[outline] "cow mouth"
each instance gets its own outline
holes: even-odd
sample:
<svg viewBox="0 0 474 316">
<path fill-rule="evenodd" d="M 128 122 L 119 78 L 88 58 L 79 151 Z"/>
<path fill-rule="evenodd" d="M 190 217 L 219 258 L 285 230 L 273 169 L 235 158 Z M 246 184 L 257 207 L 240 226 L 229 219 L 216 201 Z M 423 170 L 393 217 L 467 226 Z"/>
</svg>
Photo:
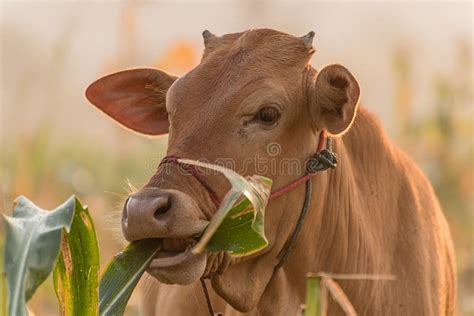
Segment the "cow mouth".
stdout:
<svg viewBox="0 0 474 316">
<path fill-rule="evenodd" d="M 164 238 L 163 241 L 163 246 L 162 250 L 158 252 L 154 259 L 151 262 L 149 266 L 151 269 L 162 268 L 170 267 L 178 265 L 193 256 L 193 254 L 191 251 L 192 247 L 196 244 L 195 240 L 191 238 L 180 239 L 176 238 Z"/>
<path fill-rule="evenodd" d="M 161 282 L 168 284 L 176 284 L 185 285 L 190 284 L 197 280 L 204 274 L 207 262 L 207 256 L 205 253 L 195 254 L 191 251 L 196 242 L 193 238 L 185 238 L 181 239 L 173 238 L 165 238 L 163 241 L 163 249 L 157 253 L 155 257 L 150 263 L 147 272 Z"/>
<path fill-rule="evenodd" d="M 152 269 L 160 268 L 164 268 L 178 265 L 180 264 L 193 255 L 188 248 L 186 251 L 180 253 L 168 252 L 160 252 L 151 262 L 149 267 Z"/>
</svg>

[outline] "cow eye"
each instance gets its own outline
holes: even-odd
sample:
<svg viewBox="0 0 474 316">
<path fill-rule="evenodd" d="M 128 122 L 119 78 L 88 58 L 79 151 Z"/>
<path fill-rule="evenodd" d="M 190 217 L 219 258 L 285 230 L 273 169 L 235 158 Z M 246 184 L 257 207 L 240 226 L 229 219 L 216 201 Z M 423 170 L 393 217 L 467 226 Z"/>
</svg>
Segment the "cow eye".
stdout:
<svg viewBox="0 0 474 316">
<path fill-rule="evenodd" d="M 258 112 L 256 117 L 261 123 L 269 125 L 274 123 L 279 119 L 280 115 L 280 114 L 279 110 L 274 107 L 273 107 L 268 106 L 263 108 Z"/>
</svg>

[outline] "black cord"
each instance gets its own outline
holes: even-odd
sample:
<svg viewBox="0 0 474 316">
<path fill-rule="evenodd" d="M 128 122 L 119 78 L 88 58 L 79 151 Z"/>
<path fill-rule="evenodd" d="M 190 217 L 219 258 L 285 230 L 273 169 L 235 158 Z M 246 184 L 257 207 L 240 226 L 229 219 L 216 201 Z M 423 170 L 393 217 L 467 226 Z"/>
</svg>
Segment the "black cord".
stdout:
<svg viewBox="0 0 474 316">
<path fill-rule="evenodd" d="M 274 271 L 275 272 L 286 262 L 289 255 L 296 245 L 296 242 L 303 225 L 305 219 L 310 205 L 312 193 L 312 180 L 311 178 L 306 181 L 305 188 L 305 195 L 302 209 L 301 210 L 299 218 L 294 231 L 286 247 L 285 251 L 278 264 L 275 266 Z"/>
<path fill-rule="evenodd" d="M 204 279 L 202 277 L 200 280 L 202 287 L 206 300 L 206 301 L 208 308 L 210 316 L 214 316 L 214 312 L 210 298 L 208 290 Z"/>
</svg>

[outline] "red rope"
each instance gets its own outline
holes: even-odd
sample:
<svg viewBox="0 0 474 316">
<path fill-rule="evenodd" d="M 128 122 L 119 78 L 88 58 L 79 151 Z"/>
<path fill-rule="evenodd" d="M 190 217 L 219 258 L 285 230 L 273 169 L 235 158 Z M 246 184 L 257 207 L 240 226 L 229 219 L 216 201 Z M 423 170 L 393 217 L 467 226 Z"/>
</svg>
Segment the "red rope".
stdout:
<svg viewBox="0 0 474 316">
<path fill-rule="evenodd" d="M 170 155 L 163 158 L 161 162 L 160 161 L 160 166 L 166 163 L 172 163 L 177 164 L 177 165 L 182 167 L 185 171 L 189 172 L 207 191 L 211 200 L 212 200 L 213 204 L 218 208 L 220 204 L 219 198 L 218 198 L 216 193 L 209 185 L 204 179 L 198 168 L 192 165 L 185 164 L 178 161 L 179 157 Z"/>
<path fill-rule="evenodd" d="M 294 189 L 307 181 L 316 174 L 314 173 L 309 173 L 302 177 L 279 189 L 271 193 L 271 194 L 269 198 L 271 200 L 276 198 Z M 323 149 L 326 142 L 327 136 L 326 131 L 322 130 L 320 134 L 318 145 L 317 152 L 319 152 Z"/>
<path fill-rule="evenodd" d="M 202 184 L 202 185 L 207 191 L 213 203 L 218 208 L 220 204 L 220 201 L 216 193 L 209 185 L 204 179 L 198 168 L 192 165 L 189 165 L 179 162 L 180 157 L 172 155 L 163 158 L 161 162 L 160 161 L 160 166 L 166 163 L 173 163 L 179 165 L 186 171 L 190 173 L 196 180 Z M 294 189 L 308 180 L 316 174 L 314 173 L 309 173 L 296 180 L 285 186 L 271 193 L 269 200 L 275 199 L 284 194 Z M 323 150 L 327 137 L 326 131 L 322 130 L 320 134 L 318 145 L 317 152 Z"/>
<path fill-rule="evenodd" d="M 276 191 L 272 192 L 269 198 L 269 200 L 275 199 L 276 198 L 292 190 L 309 180 L 314 174 L 306 174 L 306 175 L 285 186 L 281 188 Z"/>
</svg>

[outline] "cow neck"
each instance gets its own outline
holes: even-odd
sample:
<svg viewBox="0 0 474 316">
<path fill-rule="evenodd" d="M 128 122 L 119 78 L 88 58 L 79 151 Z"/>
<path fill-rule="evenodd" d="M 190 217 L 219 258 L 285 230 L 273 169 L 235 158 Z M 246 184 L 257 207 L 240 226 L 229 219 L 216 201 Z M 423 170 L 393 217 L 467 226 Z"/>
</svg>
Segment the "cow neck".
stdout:
<svg viewBox="0 0 474 316">
<path fill-rule="evenodd" d="M 324 171 L 330 168 L 334 169 L 337 164 L 337 156 L 332 150 L 332 140 L 327 135 L 326 131 L 322 130 L 320 134 L 316 153 L 306 161 L 306 170 L 305 175 L 277 190 L 271 193 L 269 198 L 269 202 L 291 191 L 304 183 L 305 185 L 305 195 L 299 217 L 294 230 L 290 238 L 282 251 L 278 263 L 274 268 L 274 273 L 278 271 L 284 264 L 295 247 L 311 203 L 312 193 L 312 177 L 319 172 Z M 199 169 L 195 166 L 186 164 L 179 161 L 181 157 L 169 155 L 163 158 L 160 164 L 172 163 L 180 166 L 189 173 L 204 187 L 215 207 L 219 209 L 220 201 L 216 193 L 204 178 Z M 210 299 L 205 281 L 201 277 L 201 283 L 206 300 L 210 315 L 215 315 Z"/>
</svg>

